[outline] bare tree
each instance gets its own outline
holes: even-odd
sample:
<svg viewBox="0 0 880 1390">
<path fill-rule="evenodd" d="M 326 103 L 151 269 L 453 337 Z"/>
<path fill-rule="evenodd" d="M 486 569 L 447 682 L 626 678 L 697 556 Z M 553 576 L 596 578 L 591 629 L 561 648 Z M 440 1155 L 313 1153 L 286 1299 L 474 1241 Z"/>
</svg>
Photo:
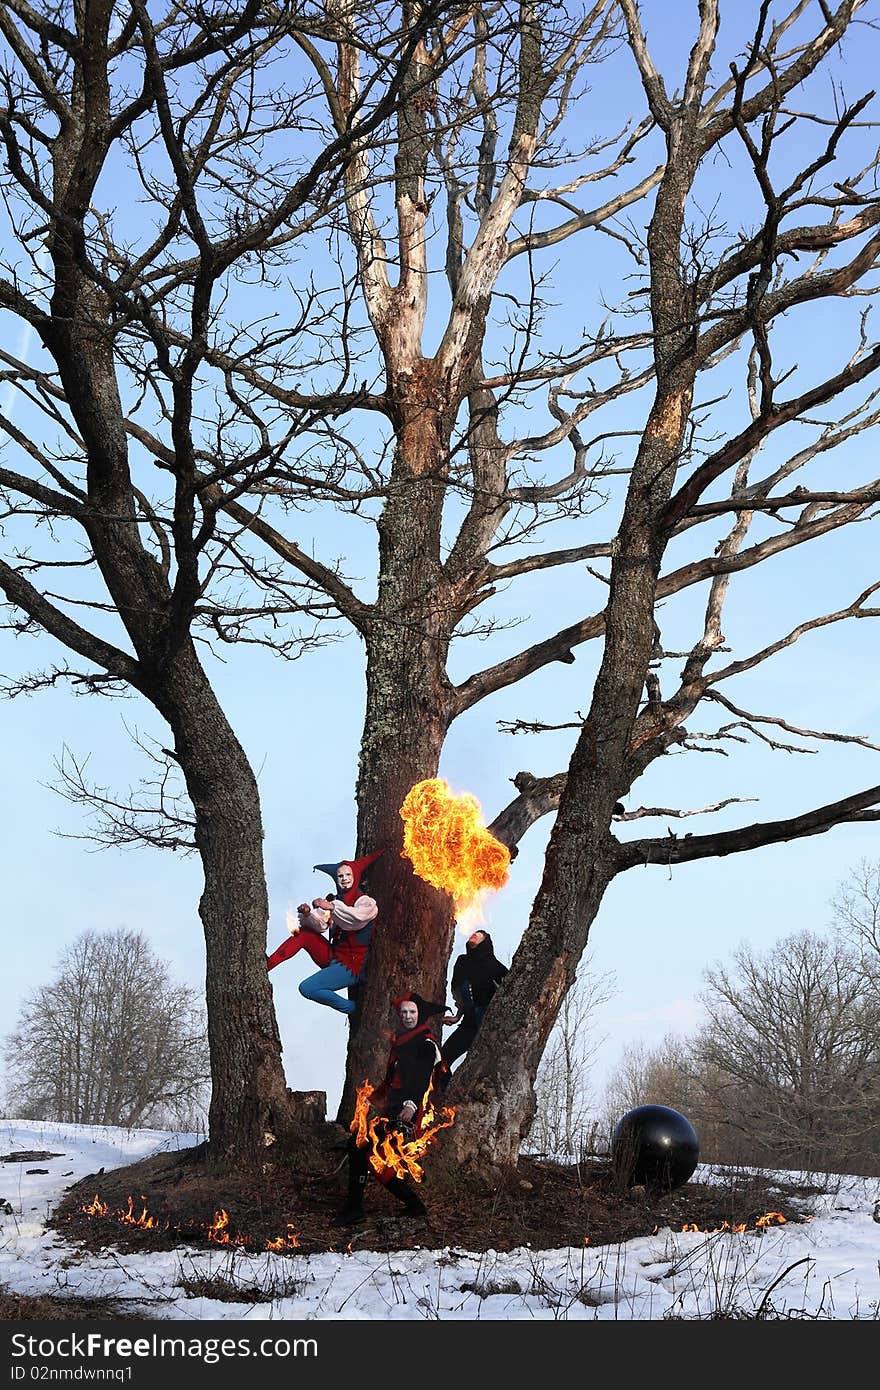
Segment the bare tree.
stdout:
<svg viewBox="0 0 880 1390">
<path fill-rule="evenodd" d="M 667 1104 L 687 1115 L 698 1131 L 704 1161 L 772 1165 L 812 1171 L 876 1172 L 879 1159 L 876 1118 L 880 1107 L 880 1017 L 876 996 L 866 991 L 858 956 L 839 938 L 827 938 L 804 931 L 785 937 L 763 954 L 743 945 L 734 953 L 732 966 L 717 965 L 706 972 L 706 1021 L 691 1037 L 668 1037 L 658 1049 L 630 1048 L 606 1090 L 605 1109 L 610 1120 L 637 1104 Z"/>
<path fill-rule="evenodd" d="M 756 1152 L 754 1136 L 742 1133 L 726 1123 L 727 1108 L 731 1103 L 730 1078 L 712 1069 L 707 1062 L 695 1057 L 699 1034 L 685 1037 L 669 1033 L 657 1047 L 636 1042 L 625 1049 L 620 1061 L 606 1084 L 601 1103 L 601 1128 L 609 1150 L 616 1123 L 630 1110 L 643 1105 L 665 1105 L 688 1117 L 698 1134 L 701 1161 L 734 1164 L 754 1164 L 761 1161 Z"/>
<path fill-rule="evenodd" d="M 84 932 L 62 953 L 54 979 L 24 999 L 16 1025 L 4 1043 L 8 1072 L 7 1106 L 17 1115 L 86 1124 L 188 1128 L 206 1105 L 209 1064 L 204 1007 L 192 987 L 173 983 L 167 963 L 156 957 L 143 933 L 119 929 L 108 933 Z"/>
<path fill-rule="evenodd" d="M 719 49 L 720 0 L 699 0 L 681 49 L 683 75 L 663 76 L 645 27 L 667 7 L 606 0 L 584 7 L 539 0 L 430 12 L 416 0 L 380 12 L 340 0 L 318 18 L 253 6 L 187 38 L 151 21 L 137 0 L 116 43 L 142 74 L 152 145 L 132 134 L 129 157 L 165 209 L 158 243 L 132 249 L 107 216 L 90 220 L 94 162 L 70 160 L 70 109 L 88 83 L 57 89 L 85 45 L 20 3 L 0 7 L 15 62 L 6 137 L 16 197 L 41 210 L 22 228 L 25 239 L 49 219 L 59 318 L 25 304 L 12 276 L 0 301 L 34 325 L 58 363 L 60 381 L 13 363 L 9 370 L 53 413 L 63 400 L 104 461 L 108 434 L 91 417 L 109 398 L 88 354 L 68 369 L 69 327 L 103 304 L 101 333 L 85 336 L 97 362 L 111 335 L 149 406 L 113 411 L 115 440 L 136 445 L 176 482 L 172 508 L 131 487 L 83 502 L 59 464 L 26 435 L 10 435 L 41 475 L 0 473 L 0 480 L 43 519 L 84 518 L 91 545 L 111 512 L 136 549 L 117 575 L 104 546 L 94 552 L 138 652 L 137 670 L 80 637 L 26 577 L 29 554 L 0 571 L 8 597 L 35 621 L 131 684 L 198 618 L 218 642 L 274 640 L 275 624 L 301 619 L 280 645 L 295 655 L 339 619 L 364 640 L 367 701 L 357 784 L 358 853 L 402 844 L 399 809 L 413 784 L 436 773 L 449 728 L 481 703 L 597 643 L 597 676 L 573 684 L 572 757 L 554 776 L 516 775 L 517 797 L 494 818 L 495 833 L 513 847 L 540 817 L 555 814 L 541 884 L 511 970 L 450 1090 L 458 1116 L 446 1139 L 458 1161 L 513 1163 L 533 1117 L 536 1070 L 609 885 L 620 871 L 746 851 L 879 816 L 880 785 L 783 819 L 714 833 L 618 839 L 613 823 L 694 813 L 687 806 L 622 808 L 639 779 L 667 753 L 729 752 L 754 739 L 770 752 L 839 742 L 877 750 L 867 734 L 801 727 L 787 711 L 761 710 L 737 692 L 764 663 L 827 625 L 877 616 L 873 585 L 728 658 L 722 615 L 732 578 L 788 552 L 871 518 L 880 485 L 857 441 L 880 420 L 874 377 L 880 362 L 869 315 L 880 242 L 872 93 L 843 97 L 825 82 L 841 43 L 877 44 L 860 0 L 728 5 Z M 207 931 L 244 969 L 264 1040 L 246 1102 L 263 1120 L 267 1094 L 280 1106 L 277 1048 L 259 975 L 266 918 L 255 789 L 242 769 L 234 815 L 189 752 L 240 768 L 240 748 L 209 738 L 192 705 L 195 654 L 171 691 L 147 684 L 174 731 L 203 854 L 219 824 L 202 915 L 249 924 Z M 416 981 L 428 996 L 442 989 L 453 935 L 452 900 L 418 879 L 395 851 L 377 861 L 374 889 L 383 906 L 350 1045 L 340 1116 L 348 1119 L 359 1082 L 379 1074 L 388 996 Z M 556 570 L 584 586 L 583 616 L 457 681 L 450 672 L 453 643 L 499 630 L 493 596 L 528 580 Z M 366 594 L 308 537 L 301 508 L 319 502 L 377 530 L 376 585 Z M 290 41 L 308 78 L 292 108 L 247 83 L 264 43 Z M 552 318 L 552 298 L 589 282 L 596 242 L 613 242 L 619 260 L 577 329 Z M 698 584 L 706 588 L 702 620 L 679 651 L 664 646 L 665 602 Z M 293 241 L 314 233 L 313 281 L 299 286 L 298 312 L 276 326 L 279 287 L 297 264 Z M 315 135 L 296 170 L 262 157 L 262 143 L 297 126 Z M 48 152 L 92 172 L 51 196 L 30 187 Z M 601 63 L 630 95 L 619 127 L 586 82 Z M 247 314 L 230 297 L 216 316 L 209 293 L 233 265 L 250 276 Z M 209 963 L 209 1018 L 229 1017 L 231 976 Z M 189 61 L 221 64 L 196 100 L 180 75 Z M 227 92 L 256 91 L 257 111 L 227 122 Z M 222 907 L 222 884 L 237 856 L 248 868 Z M 808 368 L 791 358 L 795 335 L 815 340 Z M 145 608 L 142 571 L 164 576 Z M 507 726 L 522 735 L 548 726 L 522 717 Z M 60 112 L 61 135 L 38 123 L 45 110 Z M 217 1051 L 242 1056 L 233 1035 Z M 196 398 L 203 434 L 191 439 Z M 856 457 L 844 484 L 838 459 Z M 718 795 L 705 812 L 739 800 Z"/>
<path fill-rule="evenodd" d="M 254 1159 L 268 1130 L 282 1136 L 295 1127 L 265 963 L 268 910 L 256 776 L 215 695 L 197 644 L 209 632 L 220 642 L 284 615 L 323 618 L 334 575 L 302 554 L 295 584 L 263 567 L 253 608 L 238 593 L 254 568 L 239 553 L 240 497 L 271 483 L 277 461 L 310 422 L 317 429 L 362 389 L 348 386 L 350 363 L 341 360 L 328 388 L 276 409 L 274 436 L 228 362 L 242 363 L 265 340 L 303 371 L 323 369 L 326 345 L 343 331 L 346 305 L 330 309 L 300 267 L 289 290 L 296 313 L 281 334 L 248 318 L 252 288 L 270 283 L 287 247 L 316 222 L 332 223 L 342 171 L 389 118 L 428 19 L 401 26 L 373 8 L 265 4 L 172 6 L 155 15 L 146 0 L 26 4 L 0 3 L 2 190 L 10 236 L 0 279 L 0 309 L 18 319 L 45 350 L 39 371 L 3 349 L 3 377 L 16 396 L 0 421 L 11 461 L 0 468 L 5 553 L 0 578 L 15 633 L 45 631 L 75 662 L 8 681 L 9 695 L 66 681 L 103 695 L 135 691 L 153 705 L 170 729 L 172 746 L 157 753 L 182 776 L 186 798 L 154 843 L 198 848 L 206 880 L 200 904 L 207 954 L 207 1000 L 213 1083 L 209 1133 L 216 1154 Z M 365 89 L 324 131 L 309 112 L 326 95 L 312 63 L 322 45 L 332 54 L 342 38 L 363 69 Z M 228 301 L 244 304 L 244 323 L 217 327 Z M 129 810 L 109 794 L 104 806 L 127 827 Z M 74 789 L 82 790 L 81 761 L 67 764 Z M 15 404 L 29 412 L 21 427 L 12 418 Z"/>
<path fill-rule="evenodd" d="M 708 1025 L 695 1046 L 699 1062 L 724 1076 L 726 1082 L 717 1098 L 729 1127 L 749 1137 L 758 1159 L 811 1170 L 862 1171 L 868 1153 L 877 1159 L 876 1121 L 880 1103 L 880 1010 L 864 992 L 857 958 L 844 944 L 804 931 L 785 938 L 764 954 L 742 947 L 734 955 L 734 970 L 720 965 L 706 972 Z"/>
<path fill-rule="evenodd" d="M 597 1125 L 592 1117 L 590 1071 L 602 1041 L 595 1033 L 593 1026 L 595 1011 L 613 995 L 613 978 L 609 975 L 595 976 L 592 972 L 592 962 L 587 954 L 582 961 L 572 987 L 565 998 L 536 1076 L 536 1112 L 528 1137 L 529 1148 L 545 1153 L 582 1156 L 594 1149 Z"/>
<path fill-rule="evenodd" d="M 876 1120 L 880 1102 L 880 1019 L 875 992 L 866 991 L 858 957 L 839 937 L 827 939 L 801 930 L 759 955 L 744 946 L 734 953 L 733 967 L 718 965 L 706 973 L 706 1022 L 689 1037 L 666 1037 L 657 1049 L 636 1044 L 627 1051 L 606 1087 L 602 1108 L 609 1134 L 620 1115 L 637 1105 L 668 1105 L 687 1116 L 698 1133 L 702 1162 L 740 1163 L 823 1172 L 876 1173 L 880 1160 Z"/>
<path fill-rule="evenodd" d="M 848 878 L 839 888 L 832 902 L 833 922 L 840 935 L 856 951 L 865 992 L 880 1004 L 880 862 L 863 859 L 853 869 Z"/>
<path fill-rule="evenodd" d="M 611 1128 L 626 1111 L 644 1104 L 663 1104 L 688 1114 L 686 1083 L 688 1069 L 688 1040 L 674 1034 L 667 1034 L 660 1045 L 653 1048 L 639 1041 L 626 1047 L 616 1068 L 605 1088 L 604 1103 Z"/>
</svg>

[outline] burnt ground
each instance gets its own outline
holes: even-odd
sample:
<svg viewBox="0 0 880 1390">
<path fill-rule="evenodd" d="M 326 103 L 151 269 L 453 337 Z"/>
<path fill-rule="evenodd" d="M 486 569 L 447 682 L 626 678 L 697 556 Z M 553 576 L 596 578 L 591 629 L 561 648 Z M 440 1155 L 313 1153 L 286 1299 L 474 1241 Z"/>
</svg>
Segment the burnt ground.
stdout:
<svg viewBox="0 0 880 1390">
<path fill-rule="evenodd" d="M 308 1153 L 295 1161 L 268 1152 L 260 1171 L 224 1171 L 207 1162 L 201 1149 L 164 1154 L 118 1169 L 90 1175 L 70 1188 L 49 1223 L 82 1252 L 114 1248 L 122 1252 L 177 1248 L 208 1249 L 224 1243 L 259 1252 L 294 1228 L 297 1254 L 349 1249 L 390 1250 L 449 1246 L 472 1251 L 507 1250 L 526 1245 L 538 1250 L 568 1246 L 618 1244 L 668 1226 L 678 1231 L 687 1224 L 711 1231 L 727 1223 L 754 1226 L 760 1216 L 773 1211 L 794 1222 L 805 1219 L 802 1200 L 819 1189 L 786 1189 L 741 1170 L 712 1185 L 692 1181 L 670 1192 L 641 1187 L 620 1188 L 609 1163 L 598 1158 L 577 1164 L 523 1156 L 515 1171 L 485 1175 L 480 1179 L 432 1180 L 430 1153 L 420 1191 L 429 1213 L 427 1220 L 401 1218 L 401 1206 L 377 1181 L 369 1180 L 365 1203 L 368 1221 L 351 1229 L 334 1226 L 331 1219 L 344 1203 L 346 1179 L 345 1134 L 337 1125 L 321 1126 Z M 0 1319 L 123 1317 L 105 1304 L 49 1299 L 32 1300 L 0 1291 Z M 119 1219 L 130 1208 L 136 1218 L 145 1210 L 157 1226 L 144 1230 Z M 207 1233 L 221 1211 L 229 1218 L 212 1240 Z M 96 1196 L 109 1210 L 107 1215 L 86 1213 Z"/>
</svg>

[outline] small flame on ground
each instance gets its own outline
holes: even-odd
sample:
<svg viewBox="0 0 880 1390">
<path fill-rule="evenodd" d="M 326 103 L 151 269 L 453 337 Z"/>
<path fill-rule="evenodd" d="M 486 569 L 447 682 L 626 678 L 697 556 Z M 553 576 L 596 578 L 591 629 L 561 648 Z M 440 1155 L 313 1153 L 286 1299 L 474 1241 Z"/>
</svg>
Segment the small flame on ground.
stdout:
<svg viewBox="0 0 880 1390">
<path fill-rule="evenodd" d="M 181 1232 L 192 1232 L 193 1228 L 200 1227 L 205 1233 L 209 1241 L 218 1245 L 239 1247 L 246 1245 L 248 1238 L 245 1234 L 231 1235 L 229 1228 L 229 1214 L 225 1208 L 217 1210 L 211 1223 L 198 1223 L 191 1219 L 184 1223 L 172 1224 L 169 1219 L 163 1222 L 148 1213 L 145 1196 L 141 1195 L 142 1210 L 136 1213 L 134 1198 L 129 1196 L 125 1207 L 112 1211 L 108 1204 L 101 1201 L 97 1192 L 91 1202 L 81 1205 L 79 1211 L 86 1215 L 112 1219 L 122 1224 L 142 1230 L 157 1230 Z M 266 1251 L 285 1252 L 299 1247 L 299 1238 L 293 1223 L 288 1223 L 285 1235 L 267 1241 L 265 1247 Z"/>
<path fill-rule="evenodd" d="M 160 1223 L 157 1218 L 148 1214 L 145 1195 L 141 1195 L 140 1199 L 143 1205 L 140 1215 L 135 1215 L 133 1198 L 129 1195 L 126 1209 L 117 1213 L 117 1219 L 124 1224 L 130 1225 L 140 1229 L 159 1229 Z"/>
<path fill-rule="evenodd" d="M 713 1228 L 704 1228 L 695 1223 L 688 1223 L 681 1228 L 682 1232 L 695 1232 L 712 1234 L 728 1232 L 733 1233 L 743 1233 L 750 1228 L 748 1223 L 732 1224 L 724 1220 L 721 1225 Z M 773 1225 L 788 1224 L 787 1219 L 779 1212 L 768 1212 L 756 1218 L 751 1229 L 763 1229 Z"/>
<path fill-rule="evenodd" d="M 269 1251 L 279 1252 L 299 1247 L 299 1239 L 295 1227 L 292 1223 L 288 1223 L 286 1235 L 267 1241 L 265 1249 Z"/>
<path fill-rule="evenodd" d="M 246 1237 L 240 1234 L 232 1237 L 229 1232 L 229 1216 L 225 1208 L 215 1212 L 214 1221 L 207 1227 L 207 1236 L 208 1240 L 219 1245 L 241 1245 L 245 1243 Z"/>
<path fill-rule="evenodd" d="M 368 1160 L 375 1173 L 381 1178 L 389 1176 L 411 1177 L 417 1182 L 422 1181 L 423 1169 L 419 1161 L 441 1130 L 451 1126 L 456 1112 L 454 1107 L 443 1107 L 438 1111 L 434 1110 L 430 1087 L 424 1101 L 420 1136 L 407 1141 L 399 1131 L 390 1130 L 386 1135 L 382 1116 L 369 1116 L 370 1101 L 376 1089 L 366 1080 L 358 1089 L 355 1112 L 350 1128 L 359 1147 L 369 1147 Z"/>
<path fill-rule="evenodd" d="M 470 930 L 483 923 L 482 898 L 488 891 L 495 891 L 507 884 L 510 859 L 510 850 L 493 836 L 483 823 L 479 801 L 468 792 L 456 797 L 443 779 L 435 778 L 422 781 L 411 788 L 399 810 L 404 826 L 403 856 L 411 861 L 416 874 L 434 886 L 451 893 L 459 920 L 466 912 L 477 913 Z"/>
</svg>

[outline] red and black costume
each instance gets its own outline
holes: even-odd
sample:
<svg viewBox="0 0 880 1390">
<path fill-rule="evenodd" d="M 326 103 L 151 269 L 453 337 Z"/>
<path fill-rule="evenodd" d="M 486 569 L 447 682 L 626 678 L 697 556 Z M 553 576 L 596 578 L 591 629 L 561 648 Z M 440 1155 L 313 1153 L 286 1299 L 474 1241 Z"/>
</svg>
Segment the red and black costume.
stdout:
<svg viewBox="0 0 880 1390">
<path fill-rule="evenodd" d="M 429 1002 L 417 994 L 411 993 L 393 1001 L 395 1009 L 405 1002 L 413 1002 L 418 1008 L 418 1022 L 413 1029 L 398 1032 L 392 1038 L 385 1078 L 373 1094 L 370 1104 L 382 1117 L 374 1129 L 380 1139 L 393 1130 L 398 1130 L 407 1138 L 419 1138 L 425 1103 L 436 1067 L 442 1063 L 437 1026 L 431 1021 L 433 1016 L 445 1014 L 445 1004 Z M 348 1203 L 338 1219 L 344 1225 L 364 1220 L 363 1199 L 368 1174 L 371 1170 L 368 1143 L 360 1144 L 353 1134 L 348 1144 L 349 1158 Z M 425 1206 L 409 1182 L 386 1169 L 373 1170 L 374 1176 L 403 1203 L 411 1215 L 425 1215 Z M 410 1120 L 401 1119 L 401 1112 L 409 1100 L 416 1111 Z"/>
<path fill-rule="evenodd" d="M 313 866 L 332 876 L 339 892 L 327 900 L 332 904 L 328 922 L 325 911 L 304 904 L 299 911 L 299 928 L 266 959 L 269 971 L 301 950 L 305 950 L 319 968 L 318 972 L 301 982 L 299 990 L 304 997 L 350 1014 L 357 1008 L 352 992 L 362 976 L 372 932 L 378 913 L 377 903 L 365 891 L 362 879 L 367 868 L 384 851 L 378 851 L 361 858 Z M 352 871 L 352 885 L 345 889 L 340 887 L 337 875 L 344 864 Z M 342 988 L 350 991 L 347 999 L 340 997 Z"/>
<path fill-rule="evenodd" d="M 385 1078 L 374 1094 L 371 1102 L 387 1121 L 395 1123 L 405 1102 L 410 1101 L 416 1108 L 416 1116 L 412 1122 L 417 1132 L 422 1116 L 425 1097 L 429 1089 L 435 1068 L 442 1059 L 437 1025 L 431 1021 L 434 1016 L 445 1013 L 445 1005 L 426 1001 L 416 994 L 409 994 L 393 1001 L 396 1010 L 404 1002 L 414 1002 L 419 1009 L 419 1023 L 411 1031 L 398 1033 L 392 1038 Z"/>
</svg>

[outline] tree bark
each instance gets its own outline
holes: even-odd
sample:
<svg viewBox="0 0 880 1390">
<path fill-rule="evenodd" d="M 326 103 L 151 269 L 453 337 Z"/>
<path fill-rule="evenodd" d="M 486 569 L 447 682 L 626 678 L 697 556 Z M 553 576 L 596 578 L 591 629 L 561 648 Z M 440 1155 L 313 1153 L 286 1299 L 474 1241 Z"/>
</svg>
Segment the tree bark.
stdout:
<svg viewBox="0 0 880 1390">
<path fill-rule="evenodd" d="M 366 1079 L 378 1080 L 385 1072 L 390 999 L 413 989 L 427 997 L 443 999 L 454 924 L 452 898 L 418 878 L 402 854 L 403 830 L 400 808 L 412 785 L 437 775 L 439 759 L 451 718 L 450 684 L 444 671 L 453 619 L 440 572 L 440 530 L 443 493 L 434 478 L 439 450 L 437 426 L 426 419 L 425 407 L 410 406 L 400 428 L 396 478 L 379 524 L 382 557 L 380 591 L 367 631 L 367 698 L 357 786 L 358 817 L 357 854 L 386 851 L 370 870 L 371 889 L 380 907 L 361 988 L 358 1023 L 350 1034 L 345 1084 L 337 1118 L 344 1124 L 351 1120 L 357 1087 Z"/>
<path fill-rule="evenodd" d="M 281 1060 L 281 1047 L 268 973 L 265 966 L 268 906 L 262 848 L 263 831 L 258 787 L 247 757 L 220 706 L 189 642 L 172 663 L 154 700 L 172 728 L 177 756 L 195 812 L 195 837 L 204 873 L 204 887 L 199 906 L 206 944 L 206 995 L 212 1086 L 209 1120 L 209 1148 L 227 1161 L 253 1162 L 265 1149 L 268 1134 L 278 1138 L 289 1136 L 293 1123 Z"/>
<path fill-rule="evenodd" d="M 514 1165 L 535 1112 L 534 1080 L 544 1047 L 575 973 L 605 891 L 620 866 L 619 846 L 609 829 L 615 808 L 639 772 L 632 754 L 634 732 L 655 637 L 654 612 L 658 576 L 667 539 L 659 523 L 671 494 L 691 407 L 696 370 L 694 301 L 680 262 L 685 203 L 696 167 L 693 142 L 696 103 L 668 123 L 669 159 L 658 190 L 647 241 L 650 263 L 656 392 L 635 461 L 612 560 L 603 655 L 587 719 L 583 723 L 559 802 L 559 809 L 547 850 L 543 877 L 523 940 L 448 1095 L 459 1109 L 445 1144 L 460 1165 Z"/>
</svg>

